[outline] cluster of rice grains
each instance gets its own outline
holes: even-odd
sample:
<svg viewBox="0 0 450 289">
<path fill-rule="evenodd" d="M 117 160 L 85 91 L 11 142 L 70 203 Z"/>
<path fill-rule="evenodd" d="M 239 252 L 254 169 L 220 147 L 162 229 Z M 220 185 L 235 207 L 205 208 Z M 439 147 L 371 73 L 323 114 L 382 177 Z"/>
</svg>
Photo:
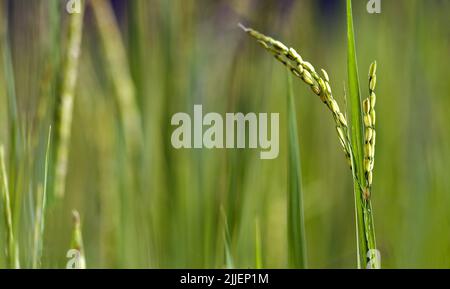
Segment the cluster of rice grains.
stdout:
<svg viewBox="0 0 450 289">
<path fill-rule="evenodd" d="M 367 187 L 364 191 L 364 196 L 367 200 L 370 196 L 370 189 L 372 185 L 373 172 L 374 162 L 375 146 L 376 134 L 375 127 L 376 117 L 375 110 L 376 96 L 374 91 L 376 84 L 376 70 L 377 66 L 376 62 L 373 62 L 370 67 L 369 74 L 369 97 L 363 101 L 363 107 L 364 129 L 365 130 L 364 137 L 364 173 L 366 180 Z"/>
<path fill-rule="evenodd" d="M 268 51 L 273 54 L 276 59 L 282 63 L 297 77 L 303 80 L 331 111 L 333 118 L 335 122 L 339 140 L 344 151 L 348 164 L 352 169 L 352 155 L 353 153 L 348 132 L 347 118 L 341 111 L 338 104 L 332 94 L 329 77 L 325 70 L 321 69 L 321 75 L 319 75 L 311 63 L 302 59 L 295 49 L 288 47 L 282 43 L 253 29 L 238 24 L 244 31 L 254 38 Z M 370 191 L 372 182 L 375 146 L 375 110 L 374 110 L 376 98 L 374 91 L 376 83 L 376 61 L 370 66 L 369 79 L 369 97 L 363 101 L 364 129 L 365 129 L 364 148 L 364 172 L 366 182 L 366 186 L 362 186 L 361 182 L 357 180 L 361 187 L 363 192 L 363 197 L 367 200 L 370 196 Z"/>
</svg>

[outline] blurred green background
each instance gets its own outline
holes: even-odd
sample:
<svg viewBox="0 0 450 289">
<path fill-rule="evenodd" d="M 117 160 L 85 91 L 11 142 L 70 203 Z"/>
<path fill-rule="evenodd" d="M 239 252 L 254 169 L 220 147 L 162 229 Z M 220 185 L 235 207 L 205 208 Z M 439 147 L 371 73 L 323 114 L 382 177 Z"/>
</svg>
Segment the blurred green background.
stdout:
<svg viewBox="0 0 450 289">
<path fill-rule="evenodd" d="M 81 214 L 87 266 L 91 268 L 205 268 L 224 268 L 227 264 L 225 249 L 226 222 L 229 229 L 230 250 L 235 268 L 255 268 L 256 241 L 260 238 L 263 268 L 287 268 L 286 201 L 287 197 L 286 70 L 236 26 L 241 22 L 292 46 L 318 69 L 324 67 L 329 74 L 335 96 L 342 107 L 346 74 L 346 30 L 345 1 L 269 1 L 117 0 L 104 2 L 116 21 L 108 23 L 110 46 L 101 34 L 91 1 L 87 1 L 83 24 L 83 38 L 73 117 L 65 198 L 48 195 L 44 234 L 42 267 L 65 267 L 72 232 L 71 209 L 77 209 Z M 372 202 L 378 244 L 383 268 L 450 268 L 450 129 L 450 62 L 450 1 L 381 0 L 382 14 L 367 14 L 365 0 L 353 2 L 358 63 L 363 98 L 366 94 L 368 65 L 374 60 L 378 61 L 377 142 Z M 0 142 L 8 148 L 7 167 L 16 161 L 18 169 L 8 173 L 17 176 L 12 198 L 22 267 L 31 267 L 32 244 L 37 188 L 42 183 L 46 141 L 49 126 L 55 127 L 61 63 L 66 45 L 68 15 L 65 10 L 65 0 L 2 0 L 2 40 L 9 42 L 10 57 L 2 44 L 0 78 Z M 310 268 L 356 268 L 356 249 L 352 179 L 336 137 L 332 118 L 316 96 L 300 80 L 294 79 L 302 163 L 308 262 Z M 244 149 L 236 150 L 216 149 L 174 150 L 170 142 L 172 114 L 182 111 L 193 114 L 193 104 L 202 104 L 204 112 L 280 112 L 280 154 L 276 160 L 260 160 L 258 150 Z M 134 92 L 141 135 L 131 157 L 126 146 L 131 134 L 121 123 L 127 112 L 119 101 L 120 88 L 128 85 Z M 22 148 L 15 158 L 11 156 L 11 111 L 8 107 L 8 83 L 14 86 Z M 126 62 L 114 62 L 108 55 L 117 55 L 121 45 L 125 48 Z M 6 244 L 3 213 L 0 228 L 0 247 Z M 4 249 L 0 253 L 0 267 L 6 267 Z M 11 59 L 13 71 L 6 69 Z"/>
</svg>

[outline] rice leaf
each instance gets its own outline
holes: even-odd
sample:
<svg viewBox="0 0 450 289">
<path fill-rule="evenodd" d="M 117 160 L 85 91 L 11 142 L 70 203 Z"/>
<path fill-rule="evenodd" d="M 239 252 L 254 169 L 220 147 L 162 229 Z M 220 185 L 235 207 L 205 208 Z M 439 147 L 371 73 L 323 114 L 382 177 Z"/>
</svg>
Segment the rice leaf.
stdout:
<svg viewBox="0 0 450 289">
<path fill-rule="evenodd" d="M 229 230 L 229 226 L 226 213 L 224 207 L 222 206 L 221 205 L 220 209 L 223 222 L 223 238 L 224 242 L 225 260 L 225 266 L 227 269 L 231 269 L 235 268 L 232 252 L 231 247 L 231 235 Z"/>
<path fill-rule="evenodd" d="M 255 222 L 255 263 L 256 269 L 261 269 L 263 268 L 262 253 L 261 240 L 261 236 L 260 223 L 258 219 L 256 219 Z"/>
<path fill-rule="evenodd" d="M 18 268 L 20 267 L 18 255 L 18 248 L 14 236 L 13 224 L 11 207 L 10 190 L 9 191 L 8 176 L 6 171 L 5 160 L 5 151 L 3 145 L 0 148 L 0 165 L 1 187 L 3 203 L 4 213 L 4 220 L 6 224 L 7 232 L 7 246 L 6 250 L 8 259 L 8 264 L 9 268 Z"/>
<path fill-rule="evenodd" d="M 59 112 L 57 142 L 56 167 L 54 188 L 56 196 L 62 198 L 65 193 L 65 189 L 68 166 L 69 147 L 70 147 L 72 120 L 76 85 L 78 74 L 78 68 L 81 51 L 82 32 L 83 24 L 84 7 L 82 4 L 81 13 L 76 13 L 70 14 L 68 37 L 67 38 L 68 43 L 64 61 L 63 76 Z M 84 4 L 84 1 L 79 2 Z"/>
<path fill-rule="evenodd" d="M 293 268 L 307 268 L 306 249 L 306 243 L 304 223 L 303 202 L 302 190 L 301 173 L 300 152 L 297 131 L 297 123 L 295 107 L 295 103 L 293 95 L 292 80 L 292 76 L 288 73 L 287 113 L 288 112 L 288 170 L 289 177 L 288 178 L 288 244 L 289 266 Z"/>
<path fill-rule="evenodd" d="M 34 226 L 34 237 L 33 260 L 32 265 L 34 269 L 38 268 L 40 266 L 42 251 L 42 246 L 44 237 L 45 219 L 45 214 L 47 197 L 48 183 L 48 178 L 49 158 L 50 154 L 51 130 L 51 125 L 49 129 L 45 158 L 44 169 L 44 178 L 43 187 L 39 186 L 38 190 L 36 206 L 36 218 Z"/>
<path fill-rule="evenodd" d="M 354 182 L 355 214 L 356 222 L 357 242 L 358 268 L 366 268 L 368 263 L 366 256 L 372 250 L 376 249 L 375 240 L 375 233 L 373 225 L 373 219 L 370 199 L 363 199 L 363 189 L 366 185 L 365 180 L 363 168 L 363 128 L 360 89 L 358 72 L 353 23 L 352 6 L 351 0 L 347 0 L 347 16 L 348 64 L 349 109 L 349 113 L 351 118 L 351 141 L 353 149 L 352 162 L 352 170 Z"/>
</svg>

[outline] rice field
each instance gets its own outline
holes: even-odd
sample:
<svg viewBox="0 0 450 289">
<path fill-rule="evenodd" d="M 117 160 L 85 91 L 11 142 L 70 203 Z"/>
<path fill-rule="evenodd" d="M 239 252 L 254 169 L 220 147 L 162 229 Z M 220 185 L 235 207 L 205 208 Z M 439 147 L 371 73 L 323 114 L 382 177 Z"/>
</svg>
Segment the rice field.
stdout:
<svg viewBox="0 0 450 289">
<path fill-rule="evenodd" d="M 381 0 L 381 13 L 369 13 L 366 1 L 300 0 L 296 1 L 92 0 L 0 0 L 0 268 L 291 268 L 364 268 L 369 266 L 387 268 L 450 268 L 450 179 L 447 174 L 450 157 L 449 104 L 450 1 Z M 248 116 L 245 135 L 236 134 L 236 145 L 227 146 L 227 116 L 237 119 Z M 178 146 L 174 145 L 173 134 L 180 122 L 171 121 L 178 112 L 191 117 L 190 129 L 180 130 Z M 376 248 L 382 257 L 379 263 L 369 263 L 366 253 Z M 259 130 L 253 136 L 251 119 L 257 120 Z M 202 118 L 196 118 L 195 109 L 202 106 Z M 271 149 L 279 151 L 266 158 L 261 157 Z"/>
</svg>

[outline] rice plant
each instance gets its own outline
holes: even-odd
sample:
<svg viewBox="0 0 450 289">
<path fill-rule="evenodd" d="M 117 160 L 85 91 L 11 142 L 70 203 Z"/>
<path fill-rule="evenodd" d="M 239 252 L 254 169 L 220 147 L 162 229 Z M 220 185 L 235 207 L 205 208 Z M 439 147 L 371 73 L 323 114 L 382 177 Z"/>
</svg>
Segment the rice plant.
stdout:
<svg viewBox="0 0 450 289">
<path fill-rule="evenodd" d="M 70 19 L 68 35 L 68 47 L 65 55 L 63 67 L 63 77 L 60 100 L 58 128 L 58 133 L 56 161 L 55 182 L 54 187 L 55 195 L 61 198 L 64 196 L 65 191 L 69 151 L 72 128 L 72 119 L 76 84 L 77 82 L 79 60 L 81 52 L 81 48 L 83 21 L 83 15 L 84 7 L 82 4 L 80 12 L 71 14 Z M 79 2 L 84 4 L 84 1 Z"/>
<path fill-rule="evenodd" d="M 375 143 L 375 132 L 374 128 L 375 122 L 375 96 L 374 92 L 376 79 L 376 63 L 371 65 L 369 77 L 369 99 L 364 102 L 365 135 L 364 158 L 362 153 L 363 143 L 362 133 L 361 114 L 362 104 L 359 97 L 359 83 L 356 65 L 356 54 L 355 50 L 351 1 L 347 0 L 348 37 L 348 62 L 349 90 L 351 103 L 350 112 L 352 124 L 349 129 L 346 115 L 342 112 L 332 93 L 329 75 L 323 68 L 320 75 L 311 63 L 304 60 L 294 48 L 290 48 L 281 42 L 252 29 L 239 24 L 241 28 L 258 42 L 265 49 L 272 54 L 275 58 L 289 69 L 292 74 L 299 78 L 311 88 L 312 92 L 318 96 L 331 112 L 336 126 L 336 130 L 348 164 L 352 172 L 355 191 L 355 204 L 358 247 L 358 267 L 379 268 L 379 263 L 373 261 L 374 256 L 372 250 L 376 250 L 372 211 L 370 200 L 370 194 L 373 170 Z M 289 233 L 303 235 L 303 227 L 295 227 L 289 226 Z M 301 202 L 288 202 L 295 206 L 292 210 L 301 210 Z M 297 222 L 304 222 L 299 214 L 290 218 Z M 295 251 L 290 253 L 290 257 L 297 259 Z M 290 133 L 296 131 L 296 127 L 290 127 Z M 295 173 L 295 168 L 290 167 L 290 174 Z M 293 242 L 298 244 L 303 242 L 298 239 Z M 291 101 L 290 110 L 295 105 Z"/>
<path fill-rule="evenodd" d="M 48 137 L 45 157 L 44 168 L 44 176 L 43 185 L 39 185 L 37 192 L 37 197 L 35 213 L 34 235 L 33 244 L 33 252 L 32 267 L 35 269 L 40 267 L 41 263 L 42 250 L 42 246 L 44 238 L 45 218 L 47 198 L 48 192 L 48 181 L 50 154 L 50 147 L 52 134 L 51 133 L 51 127 L 49 128 Z"/>
</svg>

